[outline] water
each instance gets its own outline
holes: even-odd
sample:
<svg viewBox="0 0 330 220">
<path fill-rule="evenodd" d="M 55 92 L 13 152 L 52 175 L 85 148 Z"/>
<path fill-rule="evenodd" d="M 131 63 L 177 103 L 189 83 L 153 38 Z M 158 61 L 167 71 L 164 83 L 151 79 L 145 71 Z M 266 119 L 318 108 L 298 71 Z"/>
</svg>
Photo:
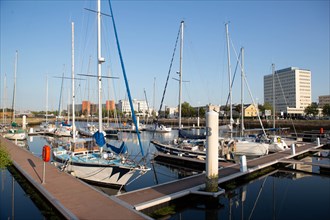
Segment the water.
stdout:
<svg viewBox="0 0 330 220">
<path fill-rule="evenodd" d="M 330 197 L 330 181 L 329 177 L 313 176 L 308 176 L 297 178 L 293 176 L 289 176 L 285 173 L 281 172 L 277 172 L 265 177 L 245 184 L 238 187 L 233 190 L 227 190 L 225 194 L 215 198 L 207 198 L 200 196 L 191 196 L 180 199 L 171 204 L 175 214 L 168 215 L 166 219 L 329 219 Z"/>
<path fill-rule="evenodd" d="M 0 170 L 1 180 L 0 187 L 1 191 L 0 195 L 0 219 L 25 219 L 23 220 L 30 219 L 64 219 L 59 212 L 55 209 L 38 193 L 37 194 L 35 190 L 15 169 L 10 168 Z"/>
<path fill-rule="evenodd" d="M 156 218 L 175 219 L 289 219 L 328 219 L 330 206 L 330 176 L 321 174 L 319 168 L 315 166 L 298 166 L 297 169 L 304 170 L 303 172 L 297 172 L 293 170 L 277 171 L 255 180 L 248 182 L 242 181 L 232 189 L 227 186 L 220 186 L 226 189 L 226 193 L 216 198 L 207 198 L 200 196 L 192 196 L 181 198 L 170 203 L 165 209 L 169 209 L 163 216 L 157 215 L 158 212 L 147 213 Z M 25 184 L 19 184 L 17 180 L 13 180 L 12 175 L 7 169 L 1 172 L 1 219 L 29 219 L 60 218 L 56 212 L 48 207 L 40 206 L 42 198 L 37 199 L 33 196 L 38 193 L 34 193 L 30 187 L 26 189 Z M 159 183 L 163 183 L 198 173 L 188 169 L 180 169 L 167 165 L 156 163 L 151 163 L 149 159 L 148 166 L 153 169 L 126 186 L 125 190 L 129 191 L 155 185 Z M 50 142 L 50 138 L 40 137 L 32 137 L 28 142 L 28 149 L 37 156 L 41 157 L 42 147 Z M 122 133 L 119 138 L 126 140 L 132 156 L 139 158 L 139 148 L 137 145 L 136 134 L 130 133 Z M 142 132 L 141 137 L 145 153 L 150 159 L 156 150 L 149 142 L 153 135 L 151 132 Z M 155 134 L 155 138 L 162 140 L 169 140 L 176 137 L 178 131 L 174 131 L 168 134 Z M 309 157 L 304 159 L 313 162 L 330 164 L 329 157 L 321 159 L 320 157 Z M 94 186 L 101 191 L 110 195 L 114 195 L 119 191 L 116 189 Z M 118 144 L 119 140 L 107 140 L 114 144 Z M 312 172 L 317 173 L 314 175 L 308 175 L 307 172 Z M 19 178 L 15 173 L 14 179 Z M 14 197 L 11 190 L 14 189 Z M 133 136 L 134 141 L 130 141 Z M 133 179 L 139 176 L 135 175 Z"/>
</svg>

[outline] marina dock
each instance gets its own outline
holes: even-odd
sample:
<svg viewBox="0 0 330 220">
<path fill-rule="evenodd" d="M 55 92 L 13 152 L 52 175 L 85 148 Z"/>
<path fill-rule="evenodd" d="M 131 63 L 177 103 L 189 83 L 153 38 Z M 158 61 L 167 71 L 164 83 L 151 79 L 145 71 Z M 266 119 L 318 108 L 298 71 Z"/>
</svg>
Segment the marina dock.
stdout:
<svg viewBox="0 0 330 220">
<path fill-rule="evenodd" d="M 43 164 L 43 160 L 30 152 L 17 146 L 10 141 L 0 136 L 0 141 L 1 145 L 7 148 L 13 162 L 13 164 L 42 195 L 67 219 L 147 219 L 148 217 L 132 209 L 128 209 L 117 202 L 107 195 L 102 193 L 80 180 L 64 172 L 60 172 L 57 168 L 50 163 L 46 163 L 45 184 L 42 184 Z"/>
<path fill-rule="evenodd" d="M 116 198 L 125 203 L 128 208 L 132 208 L 138 210 L 142 210 L 184 196 L 191 194 L 198 193 L 205 187 L 205 173 L 200 174 L 175 181 L 140 190 L 135 191 L 116 196 Z M 311 150 L 317 149 L 323 146 L 323 145 L 316 146 L 315 144 L 306 144 L 296 148 L 296 154 L 292 155 L 290 150 L 288 150 L 272 154 L 259 158 L 247 161 L 247 172 L 240 172 L 240 165 L 238 164 L 218 163 L 224 167 L 219 170 L 219 177 L 218 182 L 219 184 L 262 169 L 279 163 L 287 163 L 287 160 L 308 152 Z"/>
<path fill-rule="evenodd" d="M 205 174 L 203 173 L 178 180 L 113 196 L 109 196 L 98 191 L 92 187 L 76 178 L 64 172 L 60 172 L 57 168 L 50 163 L 46 163 L 46 181 L 42 185 L 42 173 L 43 163 L 42 159 L 34 155 L 30 152 L 19 147 L 10 141 L 0 137 L 0 142 L 3 147 L 7 148 L 14 165 L 39 192 L 67 219 L 152 219 L 139 211 L 191 194 L 198 193 L 202 193 L 205 185 Z M 291 163 L 296 156 L 312 151 L 314 152 L 323 146 L 312 143 L 308 143 L 295 148 L 295 153 L 294 155 L 288 150 L 272 154 L 259 158 L 247 161 L 247 172 L 240 172 L 240 164 L 220 163 L 219 176 L 218 183 L 222 183 L 254 172 L 279 163 Z"/>
</svg>

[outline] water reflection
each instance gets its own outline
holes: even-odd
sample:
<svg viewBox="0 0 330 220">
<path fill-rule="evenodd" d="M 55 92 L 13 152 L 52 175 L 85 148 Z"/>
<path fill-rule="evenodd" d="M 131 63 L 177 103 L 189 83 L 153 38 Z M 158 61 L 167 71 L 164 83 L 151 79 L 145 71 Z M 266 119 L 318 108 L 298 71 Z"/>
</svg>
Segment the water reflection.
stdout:
<svg viewBox="0 0 330 220">
<path fill-rule="evenodd" d="M 166 215 L 165 219 L 259 219 L 328 219 L 329 215 L 328 211 L 330 206 L 330 178 L 323 178 L 319 176 L 308 176 L 298 179 L 290 179 L 285 173 L 279 172 L 275 173 L 253 181 L 238 186 L 234 189 L 226 189 L 226 193 L 216 198 L 212 198 L 195 195 L 179 199 L 169 205 L 175 210 L 175 214 L 170 214 Z M 163 218 L 154 214 L 150 215 L 156 218 Z"/>
<path fill-rule="evenodd" d="M 35 190 L 12 166 L 7 169 L 1 169 L 1 181 L 0 212 L 0 219 L 64 219 L 61 215 L 46 202 L 45 202 L 43 197 L 38 194 Z"/>
</svg>

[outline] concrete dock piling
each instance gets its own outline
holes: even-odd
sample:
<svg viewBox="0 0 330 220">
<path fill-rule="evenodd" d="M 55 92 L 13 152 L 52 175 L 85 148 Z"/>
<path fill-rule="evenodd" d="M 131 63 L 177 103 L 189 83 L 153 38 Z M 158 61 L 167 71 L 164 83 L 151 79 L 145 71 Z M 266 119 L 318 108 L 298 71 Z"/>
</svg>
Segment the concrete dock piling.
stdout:
<svg viewBox="0 0 330 220">
<path fill-rule="evenodd" d="M 214 111 L 211 111 L 206 113 L 206 166 L 206 186 L 205 191 L 210 192 L 217 192 L 218 190 L 218 153 L 218 141 L 219 137 L 218 130 L 218 113 Z"/>
</svg>

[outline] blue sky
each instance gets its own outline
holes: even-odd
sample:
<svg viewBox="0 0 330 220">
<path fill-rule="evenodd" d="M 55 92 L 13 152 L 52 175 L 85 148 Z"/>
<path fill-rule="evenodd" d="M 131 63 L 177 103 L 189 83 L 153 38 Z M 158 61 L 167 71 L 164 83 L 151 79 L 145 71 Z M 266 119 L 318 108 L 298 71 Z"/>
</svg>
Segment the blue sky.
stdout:
<svg viewBox="0 0 330 220">
<path fill-rule="evenodd" d="M 238 52 L 242 46 L 245 50 L 245 69 L 249 85 L 254 98 L 263 104 L 263 76 L 271 73 L 271 63 L 275 64 L 276 70 L 292 66 L 312 70 L 312 101 L 318 101 L 318 95 L 330 95 L 329 44 L 329 1 L 140 1 L 113 1 L 112 6 L 132 96 L 137 99 L 145 99 L 144 88 L 150 105 L 158 109 L 162 95 L 176 38 L 181 20 L 185 20 L 182 79 L 190 82 L 183 83 L 183 100 L 194 106 L 209 104 L 225 104 L 228 93 L 228 82 L 225 25 L 229 21 L 229 33 L 232 44 L 231 55 L 232 73 L 236 64 L 234 48 Z M 96 2 L 91 0 L 61 1 L 13 1 L 1 0 L 0 31 L 0 47 L 1 105 L 11 106 L 13 83 L 15 51 L 18 50 L 16 110 L 46 110 L 46 74 L 49 78 L 48 91 L 48 110 L 58 109 L 61 80 L 53 76 L 61 76 L 64 71 L 67 77 L 71 76 L 71 22 L 75 22 L 75 74 L 96 74 L 96 14 L 83 8 L 96 9 Z M 106 61 L 102 67 L 103 75 L 111 74 L 120 78 L 112 81 L 103 80 L 103 99 L 125 99 L 126 95 L 110 17 L 103 16 L 102 21 L 102 54 Z M 171 76 L 163 105 L 174 106 L 178 105 L 178 82 L 172 79 L 179 68 L 179 50 L 177 50 L 172 69 Z M 76 82 L 76 102 L 89 99 L 96 104 L 96 79 L 92 79 Z M 240 103 L 240 78 L 238 73 L 234 83 L 233 98 L 234 103 Z M 65 79 L 63 105 L 68 101 L 72 83 Z M 109 14 L 108 1 L 102 1 L 102 13 Z M 245 102 L 252 102 L 247 92 L 245 92 Z M 2 100 L 6 89 L 6 101 Z M 5 74 L 7 86 L 4 90 Z"/>
</svg>

